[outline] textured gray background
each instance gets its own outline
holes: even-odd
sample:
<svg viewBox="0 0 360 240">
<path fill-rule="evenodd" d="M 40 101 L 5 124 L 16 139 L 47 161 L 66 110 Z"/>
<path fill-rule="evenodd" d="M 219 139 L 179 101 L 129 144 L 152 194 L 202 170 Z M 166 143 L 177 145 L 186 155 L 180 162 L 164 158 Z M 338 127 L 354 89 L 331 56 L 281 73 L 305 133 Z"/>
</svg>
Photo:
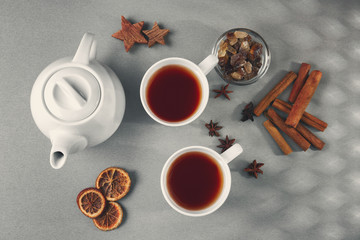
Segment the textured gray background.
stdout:
<svg viewBox="0 0 360 240">
<path fill-rule="evenodd" d="M 0 0 L 0 83 L 0 239 L 257 239 L 276 240 L 299 239 L 360 239 L 360 168 L 359 164 L 360 144 L 359 132 L 360 118 L 360 68 L 360 5 L 358 1 L 321 1 L 315 0 L 241 1 L 169 0 L 143 1 L 27 1 Z M 72 156 L 61 170 L 53 170 L 49 164 L 50 141 L 38 130 L 31 116 L 29 102 L 32 85 L 41 70 L 56 59 L 74 55 L 82 35 L 87 31 L 95 33 L 98 44 L 97 59 L 110 66 L 117 74 L 125 89 L 127 102 L 124 120 L 115 134 L 104 143 Z M 249 86 L 230 86 L 232 101 L 221 98 L 215 99 L 211 92 L 207 108 L 198 120 L 185 127 L 171 128 L 160 125 L 147 116 L 142 107 L 139 96 L 140 81 L 147 68 L 160 59 L 173 56 L 184 57 L 198 63 L 210 53 L 215 40 L 226 30 L 235 27 L 251 28 L 261 34 L 270 46 L 272 61 L 269 71 L 261 81 Z M 203 218 L 193 218 L 180 215 L 168 206 L 161 193 L 159 179 L 163 163 L 177 149 L 191 145 L 203 145 L 217 150 L 218 140 L 208 136 L 204 124 L 212 119 L 220 122 L 222 136 L 229 135 L 244 147 L 244 153 L 229 164 L 232 171 L 232 188 L 227 201 L 217 212 Z M 262 115 L 253 122 L 240 122 L 242 108 L 251 100 L 257 102 L 290 70 L 297 71 L 301 62 L 307 62 L 323 72 L 323 78 L 308 110 L 328 122 L 329 126 L 324 133 L 315 133 L 327 143 L 322 152 L 310 149 L 305 153 L 291 142 L 295 152 L 288 157 L 282 154 L 262 125 L 265 119 Z M 123 167 L 130 173 L 133 183 L 131 192 L 119 202 L 125 210 L 125 218 L 119 229 L 106 233 L 100 231 L 78 210 L 75 200 L 79 190 L 92 186 L 99 172 L 109 166 Z M 121 14 L 133 22 L 145 20 L 145 29 L 150 29 L 156 20 L 161 27 L 170 29 L 165 46 L 158 44 L 151 48 L 139 44 L 126 53 L 122 42 L 110 36 L 121 28 Z M 263 175 L 256 179 L 245 174 L 242 169 L 254 159 L 265 163 Z M 224 83 L 213 70 L 208 76 L 210 89 L 218 88 Z M 287 99 L 289 90 L 280 95 L 282 99 Z"/>
</svg>

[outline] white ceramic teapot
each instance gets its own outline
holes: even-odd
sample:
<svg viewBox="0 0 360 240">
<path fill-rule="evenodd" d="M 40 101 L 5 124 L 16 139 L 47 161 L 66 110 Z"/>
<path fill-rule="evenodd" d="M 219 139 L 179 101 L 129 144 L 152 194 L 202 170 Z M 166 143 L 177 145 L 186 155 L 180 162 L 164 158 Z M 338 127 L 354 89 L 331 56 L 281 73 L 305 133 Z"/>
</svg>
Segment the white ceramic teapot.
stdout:
<svg viewBox="0 0 360 240">
<path fill-rule="evenodd" d="M 96 43 L 94 39 L 94 35 L 90 33 L 85 33 L 74 57 L 69 57 L 60 59 L 52 63 L 43 70 L 39 75 L 32 89 L 30 102 L 32 115 L 39 129 L 51 140 L 52 146 L 50 154 L 50 163 L 53 168 L 58 169 L 62 167 L 67 160 L 68 154 L 77 152 L 89 147 L 99 144 L 107 139 L 116 131 L 122 120 L 125 109 L 125 96 L 123 88 L 120 81 L 111 69 L 95 60 L 96 50 Z"/>
</svg>

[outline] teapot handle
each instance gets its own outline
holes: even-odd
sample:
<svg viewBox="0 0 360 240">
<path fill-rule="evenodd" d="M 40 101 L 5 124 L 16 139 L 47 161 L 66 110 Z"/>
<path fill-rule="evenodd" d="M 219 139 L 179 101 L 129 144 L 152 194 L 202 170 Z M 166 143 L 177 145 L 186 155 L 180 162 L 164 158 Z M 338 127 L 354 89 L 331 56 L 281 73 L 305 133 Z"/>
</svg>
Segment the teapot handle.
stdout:
<svg viewBox="0 0 360 240">
<path fill-rule="evenodd" d="M 91 33 L 85 33 L 81 41 L 74 57 L 72 61 L 74 62 L 83 64 L 88 65 L 90 61 L 94 60 L 96 56 L 96 42 L 94 39 L 94 37 L 95 35 Z"/>
</svg>

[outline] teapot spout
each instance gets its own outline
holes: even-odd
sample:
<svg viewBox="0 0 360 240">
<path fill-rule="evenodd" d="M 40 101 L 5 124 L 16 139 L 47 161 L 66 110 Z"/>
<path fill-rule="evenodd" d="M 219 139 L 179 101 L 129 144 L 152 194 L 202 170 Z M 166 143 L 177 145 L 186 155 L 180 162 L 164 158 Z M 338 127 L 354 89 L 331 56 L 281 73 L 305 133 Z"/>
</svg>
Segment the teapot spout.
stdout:
<svg viewBox="0 0 360 240">
<path fill-rule="evenodd" d="M 82 150 L 85 149 L 88 143 L 86 138 L 82 136 L 67 134 L 56 134 L 52 139 L 51 137 L 52 147 L 50 153 L 50 165 L 55 169 L 60 169 L 65 163 L 67 159 L 69 154 L 77 152 Z"/>
</svg>

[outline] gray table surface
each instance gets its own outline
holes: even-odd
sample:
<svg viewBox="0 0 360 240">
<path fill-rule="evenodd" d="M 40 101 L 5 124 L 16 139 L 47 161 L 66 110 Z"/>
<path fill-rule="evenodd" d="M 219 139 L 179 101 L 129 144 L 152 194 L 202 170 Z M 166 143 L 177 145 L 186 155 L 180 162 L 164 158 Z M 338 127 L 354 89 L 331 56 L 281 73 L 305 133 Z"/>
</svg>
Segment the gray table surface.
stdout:
<svg viewBox="0 0 360 240">
<path fill-rule="evenodd" d="M 297 239 L 360 239 L 360 128 L 360 79 L 360 6 L 359 1 L 280 0 L 274 1 L 190 1 L 186 0 L 168 1 L 164 0 L 146 1 L 48 1 L 2 0 L 0 4 L 0 75 L 1 79 L 0 98 L 0 239 L 259 239 L 274 240 Z M 41 70 L 56 59 L 74 55 L 83 33 L 88 31 L 95 33 L 98 44 L 97 59 L 111 67 L 119 77 L 125 89 L 127 103 L 124 119 L 116 133 L 104 143 L 72 156 L 61 170 L 53 170 L 49 163 L 50 142 L 38 129 L 32 119 L 29 103 L 31 88 Z M 232 86 L 231 102 L 224 98 L 216 98 L 212 92 L 207 107 L 199 118 L 188 126 L 173 128 L 162 126 L 151 119 L 143 109 L 139 96 L 139 87 L 143 74 L 155 62 L 163 58 L 174 56 L 183 57 L 198 63 L 210 53 L 215 41 L 224 31 L 236 27 L 250 28 L 261 34 L 270 46 L 272 61 L 268 72 L 261 81 L 249 86 Z M 211 120 L 220 121 L 222 137 L 229 135 L 244 147 L 244 153 L 231 162 L 232 188 L 228 199 L 220 209 L 209 216 L 194 218 L 181 215 L 172 209 L 162 197 L 159 181 L 162 166 L 173 152 L 185 146 L 201 145 L 220 151 L 218 139 L 209 137 L 204 124 Z M 304 153 L 289 140 L 295 152 L 289 156 L 283 155 L 262 125 L 265 119 L 262 115 L 253 122 L 240 122 L 241 111 L 248 101 L 258 102 L 289 70 L 298 71 L 301 62 L 307 62 L 323 72 L 323 78 L 307 110 L 329 123 L 325 132 L 314 132 L 327 143 L 322 151 L 311 149 Z M 100 231 L 78 210 L 75 199 L 81 189 L 93 186 L 99 172 L 110 166 L 122 167 L 129 172 L 133 183 L 130 193 L 119 201 L 125 212 L 124 221 L 118 229 L 107 233 Z M 121 14 L 133 22 L 145 21 L 145 29 L 151 28 L 154 21 L 171 31 L 165 38 L 166 46 L 158 44 L 149 49 L 146 45 L 136 45 L 126 54 L 122 42 L 110 36 L 121 27 Z M 255 159 L 264 163 L 263 174 L 256 179 L 244 173 L 242 169 Z M 224 83 L 213 70 L 208 76 L 210 89 L 218 88 Z M 287 100 L 288 89 L 280 97 Z"/>
</svg>

